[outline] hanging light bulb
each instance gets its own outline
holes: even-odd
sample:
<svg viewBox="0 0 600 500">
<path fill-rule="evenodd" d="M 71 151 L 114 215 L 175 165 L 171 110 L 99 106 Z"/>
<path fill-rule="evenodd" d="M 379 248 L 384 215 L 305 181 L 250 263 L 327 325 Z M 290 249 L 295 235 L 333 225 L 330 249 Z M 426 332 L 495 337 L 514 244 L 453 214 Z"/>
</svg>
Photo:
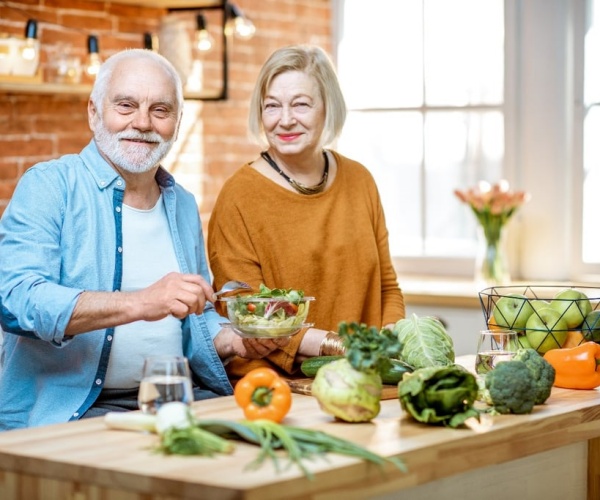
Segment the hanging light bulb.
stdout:
<svg viewBox="0 0 600 500">
<path fill-rule="evenodd" d="M 39 60 L 40 56 L 39 43 L 37 39 L 37 21 L 33 19 L 29 19 L 26 24 L 25 31 L 25 39 L 13 38 L 9 40 L 12 44 L 13 50 L 12 55 L 9 53 L 10 66 L 9 73 L 14 75 L 32 77 L 36 75 L 39 67 Z"/>
<path fill-rule="evenodd" d="M 227 19 L 225 31 L 228 36 L 233 34 L 238 37 L 244 39 L 251 39 L 256 30 L 254 25 L 243 13 L 236 5 L 228 3 L 226 5 L 226 13 Z"/>
<path fill-rule="evenodd" d="M 39 43 L 37 40 L 37 21 L 33 19 L 29 19 L 26 24 L 25 33 L 25 43 L 21 49 L 21 56 L 24 60 L 31 61 L 35 60 L 38 55 L 39 51 Z"/>
<path fill-rule="evenodd" d="M 88 58 L 86 68 L 86 73 L 92 77 L 96 76 L 98 72 L 102 62 L 99 53 L 99 46 L 97 37 L 94 35 L 89 35 L 87 40 L 88 52 Z"/>
<path fill-rule="evenodd" d="M 205 16 L 202 14 L 198 14 L 196 17 L 196 23 L 195 42 L 196 48 L 200 51 L 207 51 L 211 49 L 214 43 L 214 39 L 207 29 Z"/>
<path fill-rule="evenodd" d="M 158 45 L 159 41 L 157 36 L 151 33 L 147 32 L 143 34 L 144 48 L 144 49 L 149 50 L 156 52 L 158 52 Z"/>
</svg>

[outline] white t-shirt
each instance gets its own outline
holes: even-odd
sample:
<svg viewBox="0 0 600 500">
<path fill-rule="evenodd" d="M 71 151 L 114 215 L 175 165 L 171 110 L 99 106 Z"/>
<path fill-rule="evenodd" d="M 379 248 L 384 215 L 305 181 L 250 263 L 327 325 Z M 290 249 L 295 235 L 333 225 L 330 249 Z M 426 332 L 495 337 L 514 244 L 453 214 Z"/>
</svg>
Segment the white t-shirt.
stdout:
<svg viewBox="0 0 600 500">
<path fill-rule="evenodd" d="M 169 230 L 169 225 L 161 195 L 153 208 L 149 210 L 139 210 L 123 204 L 122 221 L 123 247 L 123 271 L 121 291 L 135 291 L 151 285 L 170 272 L 180 272 Z M 105 389 L 118 388 L 123 389 L 139 387 L 144 358 L 154 355 L 183 355 L 182 346 L 182 322 L 171 315 L 161 320 L 153 322 L 139 321 L 116 327 L 106 376 Z"/>
</svg>

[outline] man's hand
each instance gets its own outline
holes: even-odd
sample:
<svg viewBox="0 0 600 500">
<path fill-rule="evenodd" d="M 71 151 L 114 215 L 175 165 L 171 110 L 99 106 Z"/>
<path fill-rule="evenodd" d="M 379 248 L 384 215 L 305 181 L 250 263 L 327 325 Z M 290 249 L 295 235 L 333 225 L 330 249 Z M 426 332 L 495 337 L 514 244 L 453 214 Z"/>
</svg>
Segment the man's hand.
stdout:
<svg viewBox="0 0 600 500">
<path fill-rule="evenodd" d="M 204 280 L 200 275 L 175 273 L 168 274 L 152 285 L 135 293 L 140 301 L 140 305 L 144 311 L 142 319 L 149 321 L 159 320 L 169 315 L 182 319 L 191 314 L 202 314 L 207 300 L 211 302 L 215 300 L 214 292 L 211 285 Z"/>
<path fill-rule="evenodd" d="M 207 301 L 215 301 L 214 292 L 211 285 L 204 280 L 200 275 L 177 273 L 173 272 L 168 274 L 155 283 L 144 289 L 132 292 L 83 292 L 79 297 L 70 321 L 66 331 L 66 335 L 74 335 L 91 331 L 125 324 L 140 320 L 153 321 L 159 320 L 171 315 L 181 320 L 191 314 L 202 314 Z"/>
</svg>

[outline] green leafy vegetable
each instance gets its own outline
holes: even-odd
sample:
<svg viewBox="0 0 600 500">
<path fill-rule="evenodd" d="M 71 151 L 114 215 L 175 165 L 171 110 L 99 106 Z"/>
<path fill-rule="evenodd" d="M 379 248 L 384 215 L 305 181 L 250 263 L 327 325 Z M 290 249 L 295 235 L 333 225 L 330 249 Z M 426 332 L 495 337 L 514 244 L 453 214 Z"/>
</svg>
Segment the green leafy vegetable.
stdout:
<svg viewBox="0 0 600 500">
<path fill-rule="evenodd" d="M 473 407 L 478 393 L 477 381 L 474 375 L 459 365 L 452 365 L 443 367 L 429 367 L 417 369 L 412 373 L 405 374 L 402 380 L 398 385 L 398 393 L 401 406 L 406 411 L 416 420 L 423 423 L 443 425 L 451 427 L 457 427 L 463 424 L 470 417 L 479 417 L 479 411 Z"/>
<path fill-rule="evenodd" d="M 232 453 L 236 447 L 230 441 L 196 426 L 190 426 L 185 428 L 179 428 L 171 427 L 161 434 L 161 440 L 157 451 L 167 454 L 192 455 L 212 456 L 219 453 L 226 454 Z"/>
<path fill-rule="evenodd" d="M 305 296 L 303 290 L 285 289 L 271 289 L 267 287 L 261 283 L 259 287 L 259 291 L 251 296 L 253 297 L 266 298 L 280 298 L 283 300 L 291 302 L 296 303 Z"/>
<path fill-rule="evenodd" d="M 391 358 L 397 357 L 401 349 L 395 334 L 386 328 L 380 331 L 376 328 L 353 322 L 353 323 L 340 323 L 339 334 L 343 339 L 346 350 L 344 358 L 326 364 L 319 368 L 311 388 L 312 395 L 317 399 L 323 411 L 347 422 L 364 422 L 372 420 L 379 414 L 382 388 L 381 372 L 391 369 Z"/>
<path fill-rule="evenodd" d="M 385 369 L 389 369 L 390 362 L 390 358 L 397 358 L 400 354 L 402 347 L 396 335 L 388 329 L 379 330 L 372 326 L 367 328 L 366 324 L 359 324 L 355 322 L 349 323 L 340 322 L 338 333 L 343 340 L 346 348 L 345 355 L 351 366 L 355 369 L 366 373 L 375 371 L 379 373 Z"/>
<path fill-rule="evenodd" d="M 455 361 L 455 356 L 453 340 L 448 334 L 440 321 L 433 317 L 419 317 L 414 313 L 411 318 L 406 318 L 398 321 L 395 325 L 393 330 L 402 348 L 399 358 L 415 369 L 436 366 L 444 366 L 453 365 Z"/>
</svg>

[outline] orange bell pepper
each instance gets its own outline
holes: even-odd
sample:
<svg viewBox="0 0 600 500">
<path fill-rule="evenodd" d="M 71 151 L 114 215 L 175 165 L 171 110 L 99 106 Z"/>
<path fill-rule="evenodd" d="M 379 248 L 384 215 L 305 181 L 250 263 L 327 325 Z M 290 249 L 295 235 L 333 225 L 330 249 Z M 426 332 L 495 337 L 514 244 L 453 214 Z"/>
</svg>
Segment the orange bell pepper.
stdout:
<svg viewBox="0 0 600 500">
<path fill-rule="evenodd" d="M 597 370 L 600 363 L 600 345 L 590 341 L 575 347 L 570 348 L 552 349 L 546 352 L 543 357 L 553 366 L 556 372 L 554 386 L 563 388 L 574 389 L 593 389 L 600 386 L 600 371 Z"/>
<path fill-rule="evenodd" d="M 291 390 L 286 381 L 270 368 L 257 368 L 247 373 L 236 385 L 234 391 L 234 396 L 237 404 L 243 409 L 245 417 L 249 420 L 267 419 L 278 423 L 282 421 L 290 409 L 292 401 Z"/>
</svg>

